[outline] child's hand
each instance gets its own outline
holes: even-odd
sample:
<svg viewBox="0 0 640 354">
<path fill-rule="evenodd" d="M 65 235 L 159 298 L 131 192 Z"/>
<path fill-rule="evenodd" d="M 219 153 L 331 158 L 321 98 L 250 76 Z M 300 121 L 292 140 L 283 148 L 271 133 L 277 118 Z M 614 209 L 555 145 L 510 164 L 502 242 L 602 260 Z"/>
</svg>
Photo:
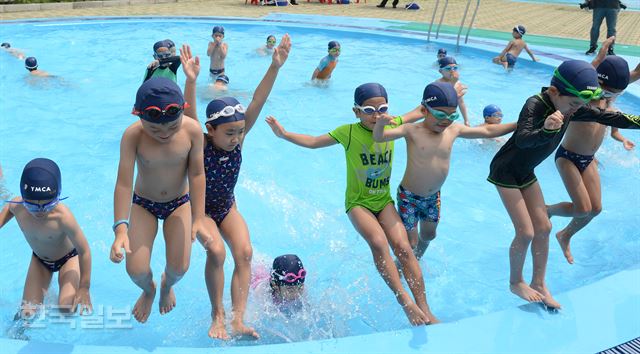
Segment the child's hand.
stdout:
<svg viewBox="0 0 640 354">
<path fill-rule="evenodd" d="M 204 221 L 204 217 L 200 217 L 193 220 L 192 227 L 191 241 L 194 242 L 196 239 L 198 235 L 203 239 L 207 240 L 212 238 L 212 236 L 208 230 L 206 229 Z"/>
<path fill-rule="evenodd" d="M 268 116 L 265 120 L 272 130 L 275 135 L 280 138 L 284 138 L 284 136 L 286 133 L 285 129 L 282 126 L 276 119 L 276 118 L 272 116 Z"/>
<path fill-rule="evenodd" d="M 605 48 L 608 52 L 609 47 L 614 43 L 616 38 L 615 36 L 610 36 L 612 37 L 608 37 L 605 41 L 602 42 L 602 48 Z"/>
<path fill-rule="evenodd" d="M 153 61 L 148 65 L 148 69 L 154 69 L 158 67 L 159 65 L 159 60 L 155 60 Z"/>
<path fill-rule="evenodd" d="M 124 255 L 122 251 L 123 247 L 126 253 L 131 253 L 129 246 L 129 241 L 128 237 L 126 233 L 118 233 L 112 245 L 110 253 L 110 258 L 112 262 L 116 263 L 120 263 L 124 259 Z"/>
<path fill-rule="evenodd" d="M 564 117 L 562 113 L 558 110 L 557 110 L 546 118 L 544 124 L 544 129 L 549 130 L 557 130 L 561 128 L 563 123 Z"/>
<path fill-rule="evenodd" d="M 379 114 L 376 119 L 376 124 L 379 122 L 383 123 L 385 126 L 388 125 L 397 125 L 395 121 L 393 119 L 395 118 L 390 115 L 386 113 L 382 113 L 384 114 Z"/>
<path fill-rule="evenodd" d="M 77 314 L 81 315 L 85 314 L 90 315 L 92 312 L 92 305 L 88 288 L 79 288 L 77 291 L 73 301 L 72 308 L 72 312 L 75 312 L 79 304 L 80 307 Z"/>
<path fill-rule="evenodd" d="M 467 92 L 468 91 L 468 87 L 467 86 L 462 84 L 457 84 L 459 85 L 455 85 L 454 87 L 457 93 L 458 98 L 460 98 L 464 96 Z"/>
<path fill-rule="evenodd" d="M 282 38 L 279 45 L 275 48 L 272 57 L 272 62 L 276 67 L 280 68 L 286 61 L 288 57 L 291 46 L 290 36 L 286 33 Z"/>
<path fill-rule="evenodd" d="M 190 46 L 184 43 L 180 51 L 180 59 L 185 75 L 189 81 L 195 81 L 200 71 L 200 64 L 199 57 L 193 57 L 191 51 Z"/>
<path fill-rule="evenodd" d="M 635 147 L 635 143 L 627 139 L 626 138 L 623 142 L 623 146 L 626 150 L 630 151 L 631 150 Z"/>
</svg>

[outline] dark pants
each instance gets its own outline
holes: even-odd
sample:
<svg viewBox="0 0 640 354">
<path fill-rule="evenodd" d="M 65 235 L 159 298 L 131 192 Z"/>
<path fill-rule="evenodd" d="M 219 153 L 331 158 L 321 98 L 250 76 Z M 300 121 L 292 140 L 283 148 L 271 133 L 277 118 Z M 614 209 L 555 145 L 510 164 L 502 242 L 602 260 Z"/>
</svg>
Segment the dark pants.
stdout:
<svg viewBox="0 0 640 354">
<path fill-rule="evenodd" d="M 593 11 L 593 20 L 592 27 L 590 33 L 590 46 L 593 47 L 597 46 L 598 39 L 600 32 L 600 28 L 604 18 L 606 19 L 607 31 L 607 38 L 616 35 L 616 25 L 619 9 L 607 8 L 594 8 Z"/>
<path fill-rule="evenodd" d="M 380 4 L 381 6 L 385 6 L 388 1 L 389 0 L 382 0 Z M 399 0 L 394 0 L 392 4 L 394 6 L 396 6 L 399 2 Z"/>
</svg>

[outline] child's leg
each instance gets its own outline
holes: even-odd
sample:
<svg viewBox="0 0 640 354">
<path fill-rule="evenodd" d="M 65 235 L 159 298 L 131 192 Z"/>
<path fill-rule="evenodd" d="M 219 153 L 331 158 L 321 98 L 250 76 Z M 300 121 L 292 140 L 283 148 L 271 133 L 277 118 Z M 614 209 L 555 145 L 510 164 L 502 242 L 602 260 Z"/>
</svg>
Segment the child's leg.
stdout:
<svg viewBox="0 0 640 354">
<path fill-rule="evenodd" d="M 533 278 L 530 287 L 543 295 L 542 302 L 549 307 L 554 308 L 560 308 L 561 306 L 551 295 L 546 286 L 545 279 L 549 247 L 549 236 L 551 229 L 551 224 L 546 209 L 542 192 L 537 182 L 521 191 L 523 197 L 532 223 L 534 234 L 531 248 L 533 260 Z"/>
<path fill-rule="evenodd" d="M 371 250 L 376 268 L 386 283 L 394 293 L 412 325 L 419 325 L 426 324 L 429 320 L 427 316 L 416 304 L 403 287 L 397 269 L 389 251 L 389 244 L 385 232 L 376 217 L 367 209 L 360 207 L 354 207 L 349 211 L 348 215 L 357 232 L 363 237 L 368 244 Z M 400 227 L 403 231 L 404 228 L 398 216 L 398 225 L 393 227 Z M 394 208 L 390 203 L 387 207 Z M 402 234 L 408 244 L 406 237 Z"/>
<path fill-rule="evenodd" d="M 225 248 L 217 226 L 213 220 L 207 217 L 205 220 L 205 227 L 212 232 L 213 238 L 207 240 L 199 239 L 207 253 L 207 258 L 205 268 L 205 280 L 211 304 L 212 309 L 211 313 L 212 321 L 208 334 L 211 338 L 218 339 L 229 339 L 229 337 L 224 324 L 225 314 L 222 301 L 224 285 L 224 271 L 223 267 L 226 254 Z"/>
<path fill-rule="evenodd" d="M 52 276 L 52 272 L 45 268 L 36 257 L 36 256 L 32 254 L 23 292 L 22 302 L 20 316 L 24 319 L 29 319 L 34 317 L 37 310 L 37 306 L 42 304 L 45 295 L 48 290 Z"/>
<path fill-rule="evenodd" d="M 231 289 L 233 318 L 232 321 L 232 333 L 236 336 L 249 336 L 258 339 L 259 335 L 253 328 L 249 327 L 244 324 L 244 312 L 245 314 L 249 290 L 251 274 L 251 270 L 252 248 L 250 240 L 248 227 L 242 216 L 234 205 L 229 212 L 220 225 L 220 229 L 225 240 L 229 246 L 234 260 L 234 271 L 232 276 Z"/>
<path fill-rule="evenodd" d="M 144 323 L 148 318 L 155 295 L 156 287 L 150 267 L 150 258 L 157 231 L 157 219 L 153 215 L 137 204 L 132 204 L 130 218 L 130 226 L 128 232 L 129 242 L 131 253 L 126 255 L 126 268 L 129 275 L 133 282 L 143 290 L 141 295 L 134 306 L 132 313 L 139 322 Z"/>
<path fill-rule="evenodd" d="M 579 217 L 581 218 L 587 216 L 591 211 L 591 203 L 588 192 L 583 180 L 583 177 L 577 167 L 570 161 L 564 158 L 557 158 L 556 165 L 568 193 L 573 202 L 563 202 L 548 206 L 548 213 L 550 216 Z M 589 165 L 595 165 L 593 163 Z"/>
<path fill-rule="evenodd" d="M 426 295 L 423 274 L 417 259 L 412 249 L 405 236 L 406 231 L 400 218 L 392 204 L 388 204 L 379 215 L 378 218 L 380 225 L 384 231 L 387 239 L 402 268 L 406 280 L 415 300 L 416 304 L 428 318 L 430 324 L 439 322 L 431 312 L 426 299 Z"/>
<path fill-rule="evenodd" d="M 77 291 L 79 287 L 80 275 L 79 256 L 75 256 L 67 260 L 67 261 L 61 268 L 58 275 L 59 295 L 58 303 L 60 312 L 65 313 L 69 313 L 75 311 L 72 307 Z"/>
<path fill-rule="evenodd" d="M 510 265 L 510 288 L 513 293 L 528 301 L 541 301 L 543 297 L 540 293 L 534 290 L 525 282 L 522 274 L 527 250 L 534 236 L 534 231 L 531 219 L 521 192 L 519 189 L 496 186 L 499 194 L 514 226 L 515 232 L 515 236 L 511 244 L 509 253 Z M 533 184 L 537 185 L 537 182 Z"/>
<path fill-rule="evenodd" d="M 436 236 L 436 231 L 438 224 L 437 222 L 433 222 L 421 220 L 420 225 L 419 239 L 416 247 L 414 247 L 414 252 L 417 259 L 420 260 L 424 254 L 430 243 Z"/>
<path fill-rule="evenodd" d="M 175 294 L 172 287 L 181 279 L 189 268 L 192 243 L 191 236 L 192 219 L 191 210 L 191 203 L 184 203 L 172 212 L 165 220 L 163 224 L 163 231 L 166 247 L 166 265 L 165 270 L 162 276 L 159 303 L 159 310 L 162 315 L 169 312 L 176 306 L 176 301 Z"/>
</svg>

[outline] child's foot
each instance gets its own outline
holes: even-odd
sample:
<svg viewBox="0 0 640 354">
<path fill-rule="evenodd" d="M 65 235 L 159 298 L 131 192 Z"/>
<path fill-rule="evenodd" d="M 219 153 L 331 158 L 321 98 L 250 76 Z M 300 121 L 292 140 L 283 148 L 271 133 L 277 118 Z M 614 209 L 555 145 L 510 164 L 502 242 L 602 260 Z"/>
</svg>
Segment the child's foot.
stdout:
<svg viewBox="0 0 640 354">
<path fill-rule="evenodd" d="M 532 283 L 531 288 L 537 291 L 544 296 L 543 301 L 542 299 L 543 304 L 547 306 L 549 308 L 556 310 L 561 308 L 561 304 L 558 303 L 551 295 L 546 286 L 537 286 Z"/>
<path fill-rule="evenodd" d="M 418 326 L 428 324 L 430 323 L 430 320 L 424 313 L 415 303 L 411 301 L 411 302 L 406 304 L 402 306 L 405 313 L 410 322 L 414 326 Z"/>
<path fill-rule="evenodd" d="M 255 340 L 259 339 L 259 334 L 252 328 L 247 326 L 241 321 L 235 320 L 231 322 L 232 332 L 233 337 L 240 337 L 240 339 L 255 339 Z"/>
<path fill-rule="evenodd" d="M 571 253 L 570 246 L 570 236 L 564 231 L 566 230 L 560 230 L 556 235 L 556 237 L 559 243 L 564 255 L 568 262 L 568 263 L 572 264 L 574 263 L 574 259 Z"/>
<path fill-rule="evenodd" d="M 171 311 L 176 305 L 176 300 L 175 295 L 172 288 L 166 289 L 165 282 L 165 275 L 163 272 L 162 277 L 161 286 L 161 290 L 159 302 L 159 306 L 160 314 L 165 314 Z"/>
<path fill-rule="evenodd" d="M 149 316 L 154 298 L 155 298 L 156 288 L 155 282 L 152 282 L 152 293 L 147 293 L 143 291 L 141 295 L 134 306 L 132 313 L 137 321 L 141 323 L 145 323 Z"/>
<path fill-rule="evenodd" d="M 533 289 L 524 282 L 518 282 L 520 283 L 510 284 L 510 288 L 511 292 L 525 300 L 531 302 L 539 302 L 543 301 L 544 297 L 541 293 Z"/>
<path fill-rule="evenodd" d="M 224 322 L 224 313 L 220 313 L 222 314 L 217 314 L 212 318 L 212 322 L 208 332 L 209 337 L 216 339 L 228 340 L 230 338 L 226 330 Z"/>
</svg>

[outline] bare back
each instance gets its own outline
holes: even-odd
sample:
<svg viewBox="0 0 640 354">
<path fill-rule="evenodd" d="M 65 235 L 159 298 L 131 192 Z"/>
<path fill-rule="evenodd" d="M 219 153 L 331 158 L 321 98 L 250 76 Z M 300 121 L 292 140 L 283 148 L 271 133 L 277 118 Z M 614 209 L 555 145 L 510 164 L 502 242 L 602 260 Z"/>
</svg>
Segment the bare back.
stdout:
<svg viewBox="0 0 640 354">
<path fill-rule="evenodd" d="M 509 48 L 507 52 L 517 57 L 521 54 L 522 50 L 525 48 L 526 44 L 523 39 L 519 38 L 521 39 L 513 39 L 509 45 Z"/>
</svg>

